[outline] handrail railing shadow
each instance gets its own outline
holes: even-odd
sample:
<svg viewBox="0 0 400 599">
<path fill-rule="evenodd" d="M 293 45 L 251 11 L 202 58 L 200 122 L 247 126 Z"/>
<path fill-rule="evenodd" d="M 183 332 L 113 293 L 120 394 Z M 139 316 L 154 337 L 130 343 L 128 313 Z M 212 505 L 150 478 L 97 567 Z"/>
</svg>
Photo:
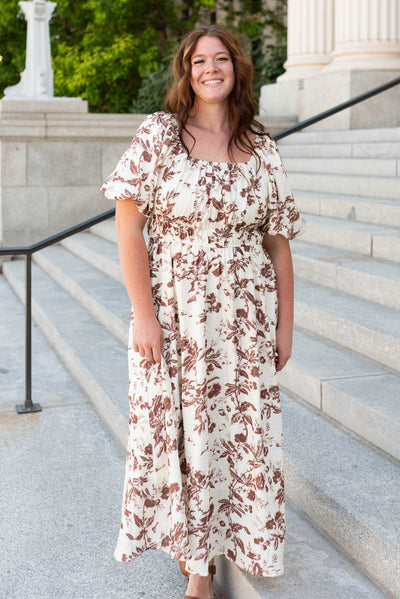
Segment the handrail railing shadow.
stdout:
<svg viewBox="0 0 400 599">
<path fill-rule="evenodd" d="M 25 403 L 16 405 L 17 414 L 41 411 L 40 403 L 32 403 L 32 373 L 31 352 L 32 330 L 32 295 L 31 291 L 32 273 L 32 254 L 58 242 L 68 237 L 91 227 L 114 216 L 116 212 L 114 208 L 68 229 L 29 246 L 0 248 L 0 256 L 25 255 Z M 400 78 L 396 78 L 380 86 L 376 87 L 353 98 L 279 132 L 272 136 L 277 141 L 316 123 L 383 92 L 400 84 Z"/>
</svg>

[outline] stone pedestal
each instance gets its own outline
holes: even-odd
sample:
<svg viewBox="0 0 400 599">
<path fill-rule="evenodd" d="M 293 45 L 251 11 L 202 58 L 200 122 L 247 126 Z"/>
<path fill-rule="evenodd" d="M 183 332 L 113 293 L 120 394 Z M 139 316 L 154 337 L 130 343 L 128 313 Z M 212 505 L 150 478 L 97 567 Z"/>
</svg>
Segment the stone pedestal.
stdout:
<svg viewBox="0 0 400 599">
<path fill-rule="evenodd" d="M 0 245 L 7 246 L 31 244 L 113 207 L 113 203 L 105 199 L 99 189 L 106 176 L 112 171 L 117 161 L 129 144 L 144 115 L 108 115 L 87 113 L 87 102 L 72 98 L 57 98 L 50 101 L 10 100 L 6 98 L 0 101 Z"/>
</svg>

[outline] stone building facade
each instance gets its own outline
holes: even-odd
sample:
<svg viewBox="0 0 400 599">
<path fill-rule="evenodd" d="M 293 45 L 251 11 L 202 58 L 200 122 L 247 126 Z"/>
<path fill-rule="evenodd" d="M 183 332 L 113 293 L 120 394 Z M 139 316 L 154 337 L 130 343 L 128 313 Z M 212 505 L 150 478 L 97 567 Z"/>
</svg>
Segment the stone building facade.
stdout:
<svg viewBox="0 0 400 599">
<path fill-rule="evenodd" d="M 261 98 L 261 113 L 275 119 L 303 120 L 400 75 L 400 0 L 288 0 L 288 56 L 285 65 L 286 71 L 275 84 L 263 87 Z M 400 88 L 398 87 L 314 126 L 315 128 L 340 129 L 388 127 L 400 125 Z"/>
</svg>

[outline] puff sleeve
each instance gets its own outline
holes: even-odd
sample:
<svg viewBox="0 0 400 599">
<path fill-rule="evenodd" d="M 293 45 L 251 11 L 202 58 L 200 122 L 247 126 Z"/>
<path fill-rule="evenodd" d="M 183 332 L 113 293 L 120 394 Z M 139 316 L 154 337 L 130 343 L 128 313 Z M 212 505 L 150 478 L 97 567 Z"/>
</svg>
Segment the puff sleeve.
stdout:
<svg viewBox="0 0 400 599">
<path fill-rule="evenodd" d="M 290 240 L 302 233 L 305 225 L 305 221 L 300 215 L 294 200 L 283 163 L 276 142 L 268 138 L 268 153 L 267 158 L 264 154 L 265 164 L 268 171 L 270 186 L 268 204 L 267 219 L 262 231 L 271 235 L 279 234 Z"/>
<path fill-rule="evenodd" d="M 145 118 L 128 148 L 120 159 L 114 171 L 109 175 L 101 188 L 102 193 L 109 199 L 118 200 L 132 199 L 141 213 L 147 217 L 151 216 L 154 206 L 154 189 L 162 157 L 165 124 L 161 113 L 154 113 Z"/>
</svg>

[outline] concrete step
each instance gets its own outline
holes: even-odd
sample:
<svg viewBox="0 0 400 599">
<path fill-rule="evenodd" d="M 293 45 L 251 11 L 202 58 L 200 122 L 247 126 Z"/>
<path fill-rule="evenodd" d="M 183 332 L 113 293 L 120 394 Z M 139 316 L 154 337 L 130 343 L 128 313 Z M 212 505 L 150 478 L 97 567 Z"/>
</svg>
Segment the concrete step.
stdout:
<svg viewBox="0 0 400 599">
<path fill-rule="evenodd" d="M 128 378 L 126 364 L 126 349 L 109 335 L 98 323 L 42 270 L 34 263 L 32 270 L 33 285 L 32 308 L 33 318 L 47 340 L 67 369 L 88 397 L 94 408 L 105 422 L 122 447 L 126 447 L 127 431 L 127 414 L 128 408 L 126 398 L 128 386 Z M 4 276 L 20 300 L 24 302 L 24 263 L 21 259 L 5 263 L 3 267 Z"/>
<path fill-rule="evenodd" d="M 123 278 L 119 263 L 118 253 L 118 249 L 115 243 L 99 236 L 88 233 L 80 233 L 62 241 L 61 245 L 80 258 L 95 268 L 100 270 L 115 281 L 123 285 Z"/>
<path fill-rule="evenodd" d="M 42 269 L 98 322 L 125 347 L 128 341 L 128 326 L 131 307 L 125 288 L 121 284 L 110 278 L 103 272 L 93 267 L 61 246 L 53 246 L 34 254 L 34 260 Z M 102 246 L 107 244 L 103 241 Z"/>
<path fill-rule="evenodd" d="M 398 465 L 389 461 L 333 425 L 311 409 L 302 405 L 283 393 L 282 398 L 282 408 L 284 427 L 284 448 L 287 498 L 321 530 L 330 538 L 372 578 L 381 584 L 387 593 L 400 598 L 400 521 L 398 517 L 400 506 L 400 473 Z"/>
<path fill-rule="evenodd" d="M 398 159 L 400 156 L 400 141 L 377 142 L 353 142 L 350 140 L 346 143 L 328 143 L 324 142 L 318 143 L 286 143 L 286 138 L 279 142 L 279 145 L 281 154 L 286 164 L 287 158 L 294 157 L 305 157 L 312 158 L 316 157 L 349 158 L 359 158 Z"/>
<path fill-rule="evenodd" d="M 24 306 L 9 286 L 4 276 L 0 275 L 0 378 L 0 414 L 16 414 L 15 408 L 16 404 L 24 404 L 25 400 L 25 313 Z M 47 408 L 57 408 L 82 404 L 87 404 L 87 399 L 53 352 L 37 326 L 33 324 L 32 329 L 32 402 L 40 404 L 43 410 Z M 0 426 L 0 445 L 2 439 L 7 438 L 7 430 L 10 434 L 14 428 L 5 430 Z M 5 480 L 0 476 L 2 483 L 2 490 L 1 497 L 5 498 Z M 24 425 L 15 422 L 16 433 L 24 429 Z M 2 516 L 2 526 L 4 523 L 4 512 L 0 509 Z M 0 461 L 3 465 L 4 452 L 1 452 L 2 457 Z M 23 532 L 17 527 L 13 532 L 18 531 Z M 18 416 L 22 421 L 25 417 Z"/>
<path fill-rule="evenodd" d="M 370 176 L 321 173 L 313 173 L 305 172 L 301 173 L 288 171 L 290 183 L 293 189 L 308 191 L 333 193 L 351 195 L 381 198 L 400 199 L 400 177 Z"/>
<path fill-rule="evenodd" d="M 305 214 L 307 225 L 301 239 L 306 242 L 318 245 L 326 246 L 363 255 L 394 262 L 400 262 L 400 231 L 393 227 L 387 227 L 351 221 L 347 221 L 321 216 Z"/>
<path fill-rule="evenodd" d="M 357 353 L 383 366 L 400 372 L 400 315 L 399 311 L 387 308 L 322 287 L 310 282 L 296 280 L 295 299 L 295 324 L 299 327 Z"/>
<path fill-rule="evenodd" d="M 300 155 L 299 157 L 286 157 L 284 161 L 286 169 L 291 179 L 294 173 L 323 173 L 329 175 L 335 174 L 340 175 L 348 175 L 372 177 L 396 177 L 400 176 L 400 159 L 395 159 L 359 158 L 313 157 L 311 161 L 309 157 L 304 157 Z"/>
<path fill-rule="evenodd" d="M 292 358 L 279 376 L 280 385 L 361 438 L 396 459 L 400 461 L 400 376 L 332 343 L 318 338 L 304 331 L 295 329 Z"/>
<path fill-rule="evenodd" d="M 392 128 L 362 129 L 342 130 L 307 130 L 301 131 L 283 139 L 280 143 L 285 145 L 314 144 L 320 145 L 333 144 L 345 144 L 349 143 L 354 144 L 396 143 L 400 143 L 400 127 L 394 127 Z"/>
<path fill-rule="evenodd" d="M 315 192 L 294 190 L 294 195 L 300 211 L 327 217 L 387 226 L 392 227 L 400 227 L 400 202 L 395 200 L 376 198 L 368 198 Z"/>
<path fill-rule="evenodd" d="M 117 236 L 115 226 L 115 218 L 102 222 L 95 226 L 90 229 L 91 233 L 115 244 L 117 244 Z"/>
<path fill-rule="evenodd" d="M 379 304 L 389 308 L 400 310 L 400 266 L 397 264 L 362 256 L 357 254 L 295 240 L 291 244 L 295 274 L 299 278 Z"/>
<path fill-rule="evenodd" d="M 387 594 L 372 585 L 354 566 L 350 566 L 350 561 L 338 552 L 334 552 L 328 540 L 323 538 L 304 517 L 294 511 L 289 501 L 286 502 L 287 530 L 285 544 L 285 572 L 283 576 L 275 578 L 264 578 L 247 574 L 230 561 L 220 557 L 216 559 L 217 570 L 215 579 L 220 599 L 287 599 L 331 599 L 335 597 L 342 599 L 383 599 Z"/>
</svg>

